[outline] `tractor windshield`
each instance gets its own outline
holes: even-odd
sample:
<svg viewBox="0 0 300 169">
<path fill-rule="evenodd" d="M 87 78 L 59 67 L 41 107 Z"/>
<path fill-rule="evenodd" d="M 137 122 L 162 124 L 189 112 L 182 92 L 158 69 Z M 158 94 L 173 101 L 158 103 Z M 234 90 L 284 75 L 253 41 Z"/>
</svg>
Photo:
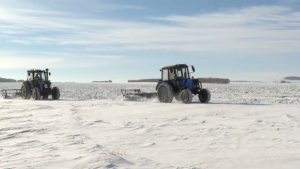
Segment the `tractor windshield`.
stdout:
<svg viewBox="0 0 300 169">
<path fill-rule="evenodd" d="M 47 80 L 46 79 L 45 76 L 45 72 L 36 72 L 34 76 L 34 80 L 43 81 Z"/>
<path fill-rule="evenodd" d="M 176 72 L 177 78 L 187 78 L 188 79 L 189 78 L 189 74 L 188 69 L 187 67 L 176 67 L 175 70 L 176 68 Z"/>
</svg>

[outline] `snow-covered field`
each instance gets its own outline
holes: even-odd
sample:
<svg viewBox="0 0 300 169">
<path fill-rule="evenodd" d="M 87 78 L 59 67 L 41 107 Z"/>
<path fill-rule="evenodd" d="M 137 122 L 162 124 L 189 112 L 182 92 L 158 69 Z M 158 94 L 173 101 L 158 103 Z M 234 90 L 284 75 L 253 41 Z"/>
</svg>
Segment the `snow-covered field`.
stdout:
<svg viewBox="0 0 300 169">
<path fill-rule="evenodd" d="M 208 104 L 200 104 L 195 96 L 192 104 L 186 105 L 176 102 L 169 104 L 159 104 L 157 100 L 139 101 L 127 101 L 123 99 L 119 90 L 125 88 L 139 88 L 146 92 L 155 92 L 155 84 L 95 84 L 55 83 L 61 90 L 61 101 L 43 100 L 38 101 L 14 99 L 0 99 L 0 168 L 132 168 L 192 168 L 196 169 L 225 168 L 250 168 L 277 169 L 299 168 L 300 161 L 300 84 L 244 83 L 238 83 L 227 85 L 203 84 L 212 92 L 212 101 Z M 0 88 L 20 88 L 21 83 L 0 83 Z"/>
</svg>

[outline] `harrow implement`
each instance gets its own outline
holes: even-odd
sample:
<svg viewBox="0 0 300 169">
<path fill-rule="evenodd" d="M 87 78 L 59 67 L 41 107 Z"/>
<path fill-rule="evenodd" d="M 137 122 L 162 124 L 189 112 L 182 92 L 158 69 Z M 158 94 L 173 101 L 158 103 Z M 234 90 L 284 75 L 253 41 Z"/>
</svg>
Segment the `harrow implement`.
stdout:
<svg viewBox="0 0 300 169">
<path fill-rule="evenodd" d="M 16 96 L 21 96 L 21 89 L 2 89 L 1 92 L 1 94 L 4 99 L 7 98 L 13 97 Z"/>
<path fill-rule="evenodd" d="M 142 90 L 138 89 L 121 89 L 121 91 L 122 95 L 126 98 L 132 98 L 133 96 L 137 96 L 149 99 L 156 98 L 157 94 L 158 93 L 144 93 L 140 91 Z"/>
</svg>

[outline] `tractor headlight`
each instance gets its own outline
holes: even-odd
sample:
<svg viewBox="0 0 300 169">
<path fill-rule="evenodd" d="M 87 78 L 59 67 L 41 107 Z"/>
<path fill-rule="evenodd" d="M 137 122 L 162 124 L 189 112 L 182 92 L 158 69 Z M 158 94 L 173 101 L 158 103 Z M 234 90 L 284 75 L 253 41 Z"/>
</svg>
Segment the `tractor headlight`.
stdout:
<svg viewBox="0 0 300 169">
<path fill-rule="evenodd" d="M 44 84 L 43 88 L 44 86 L 45 90 L 47 88 L 51 88 L 51 84 Z"/>
</svg>

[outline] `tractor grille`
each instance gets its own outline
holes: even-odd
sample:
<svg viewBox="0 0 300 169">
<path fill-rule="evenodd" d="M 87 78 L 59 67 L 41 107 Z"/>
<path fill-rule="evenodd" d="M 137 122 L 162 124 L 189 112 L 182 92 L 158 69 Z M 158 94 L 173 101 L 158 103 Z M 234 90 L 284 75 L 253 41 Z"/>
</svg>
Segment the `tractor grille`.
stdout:
<svg viewBox="0 0 300 169">
<path fill-rule="evenodd" d="M 193 88 L 195 89 L 199 89 L 200 88 L 199 84 L 199 80 L 197 79 L 193 79 Z"/>
<path fill-rule="evenodd" d="M 43 84 L 43 88 L 48 89 L 46 88 L 51 88 L 51 84 Z"/>
</svg>

